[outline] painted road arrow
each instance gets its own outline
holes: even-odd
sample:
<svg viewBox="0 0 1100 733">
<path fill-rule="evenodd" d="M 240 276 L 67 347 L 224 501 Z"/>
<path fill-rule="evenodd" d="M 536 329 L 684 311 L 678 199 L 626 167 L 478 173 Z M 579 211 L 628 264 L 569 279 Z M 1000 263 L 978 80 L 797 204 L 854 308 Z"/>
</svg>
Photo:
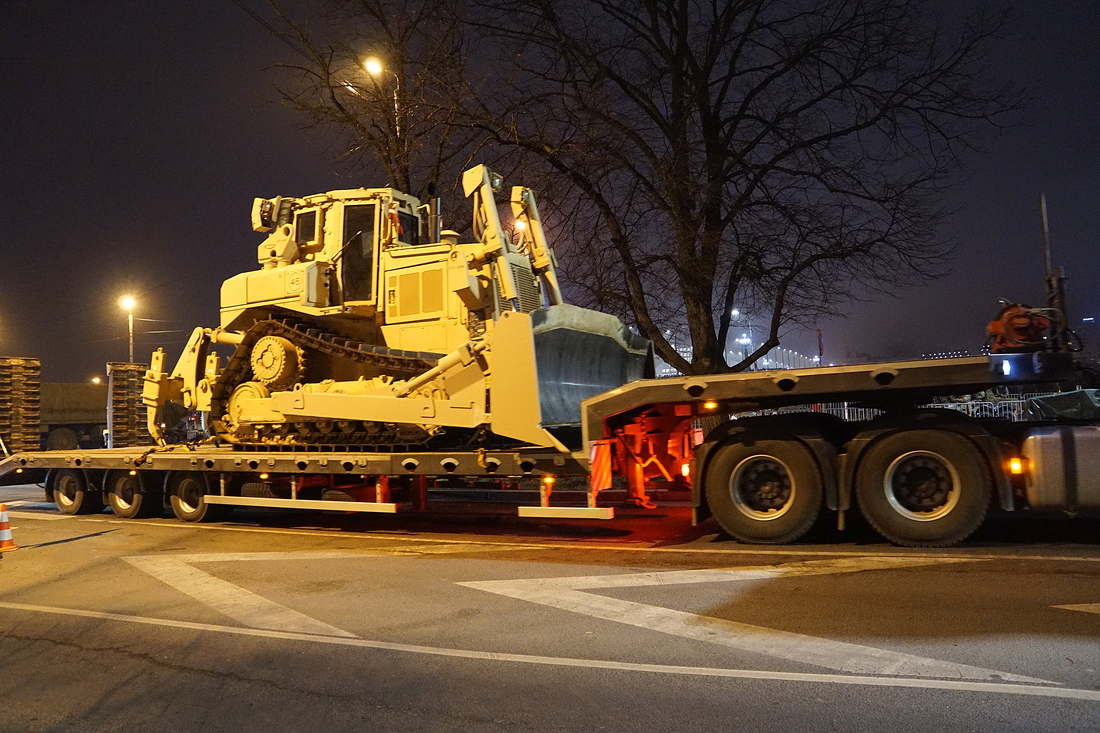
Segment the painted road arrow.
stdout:
<svg viewBox="0 0 1100 733">
<path fill-rule="evenodd" d="M 1072 604 L 1051 606 L 1054 608 L 1084 612 L 1089 613 L 1100 614 L 1100 603 L 1093 603 L 1089 604 Z"/>
<path fill-rule="evenodd" d="M 893 651 L 788 632 L 583 592 L 600 589 L 699 583 L 748 581 L 823 574 L 895 569 L 968 560 L 955 558 L 872 557 L 813 561 L 731 570 L 704 570 L 672 571 L 595 576 L 466 582 L 459 585 L 663 633 L 721 645 L 776 658 L 857 674 L 1004 681 L 1049 684 L 1054 682 L 957 663 L 941 661 Z"/>
</svg>

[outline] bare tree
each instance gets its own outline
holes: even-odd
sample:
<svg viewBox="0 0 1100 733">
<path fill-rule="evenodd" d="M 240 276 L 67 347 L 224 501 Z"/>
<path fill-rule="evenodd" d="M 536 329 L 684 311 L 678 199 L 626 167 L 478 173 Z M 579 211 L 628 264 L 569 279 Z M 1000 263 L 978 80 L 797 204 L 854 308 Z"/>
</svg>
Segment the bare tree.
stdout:
<svg viewBox="0 0 1100 733">
<path fill-rule="evenodd" d="M 486 50 L 499 49 L 497 87 L 466 98 L 466 120 L 544 162 L 547 170 L 585 198 L 567 228 L 573 236 L 574 260 L 586 264 L 587 298 L 635 322 L 666 361 L 687 374 L 728 370 L 723 354 L 735 307 L 767 317 L 768 339 L 732 369 L 743 369 L 777 345 L 783 325 L 830 313 L 860 288 L 886 289 L 940 275 L 950 244 L 937 235 L 943 193 L 980 134 L 1000 124 L 1019 104 L 1019 96 L 984 79 L 983 56 L 1003 21 L 972 12 L 950 33 L 922 0 L 489 0 L 474 17 Z M 668 334 L 677 326 L 685 329 L 693 350 L 690 360 L 678 354 Z"/>
<path fill-rule="evenodd" d="M 438 181 L 446 188 L 455 187 L 462 169 L 476 156 L 485 135 L 474 127 L 453 125 L 457 110 L 453 100 L 465 88 L 467 52 L 460 6 L 449 0 L 312 0 L 304 2 L 269 1 L 270 19 L 245 9 L 294 50 L 276 87 L 284 105 L 303 113 L 306 126 L 332 135 L 344 164 L 355 173 L 383 171 L 392 187 L 424 198 Z"/>
<path fill-rule="evenodd" d="M 743 369 L 775 347 L 785 326 L 837 312 L 857 293 L 921 282 L 942 273 L 951 244 L 938 233 L 944 194 L 981 135 L 1003 124 L 1020 103 L 1019 94 L 987 80 L 983 58 L 1004 22 L 976 11 L 947 23 L 923 0 L 308 0 L 318 13 L 300 19 L 275 4 L 279 33 L 299 51 L 302 62 L 287 65 L 290 83 L 281 88 L 285 102 L 339 135 L 349 160 L 360 165 L 379 161 L 395 187 L 422 195 L 431 180 L 453 181 L 466 161 L 499 162 L 511 148 L 510 165 L 548 194 L 544 206 L 573 298 L 633 322 L 668 363 L 688 374 Z M 724 358 L 735 309 L 768 320 L 767 337 L 753 353 L 731 367 Z M 369 78 L 359 64 L 370 53 L 383 59 L 388 73 Z M 690 358 L 677 352 L 675 344 L 690 342 Z"/>
</svg>

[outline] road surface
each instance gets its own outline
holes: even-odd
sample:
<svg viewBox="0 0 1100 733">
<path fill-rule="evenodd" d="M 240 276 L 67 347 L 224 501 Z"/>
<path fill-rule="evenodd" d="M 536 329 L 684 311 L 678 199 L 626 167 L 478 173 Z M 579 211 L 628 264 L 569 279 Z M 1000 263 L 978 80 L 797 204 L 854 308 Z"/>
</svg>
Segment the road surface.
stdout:
<svg viewBox="0 0 1100 733">
<path fill-rule="evenodd" d="M 1043 537 L 1010 522 L 963 547 L 934 552 L 901 550 L 862 533 L 783 548 L 747 547 L 723 538 L 711 527 L 690 528 L 680 507 L 660 510 L 612 525 L 442 515 L 393 517 L 264 511 L 240 512 L 223 524 L 189 525 L 171 519 L 121 520 L 108 513 L 74 518 L 55 513 L 34 487 L 2 487 L 17 550 L 0 559 L 0 731 L 249 731 L 253 730 L 488 731 L 813 731 L 852 730 L 1095 731 L 1100 720 L 1100 545 L 1089 541 L 1094 524 L 1075 525 L 1068 543 L 1060 523 L 1039 526 L 1057 534 Z"/>
</svg>

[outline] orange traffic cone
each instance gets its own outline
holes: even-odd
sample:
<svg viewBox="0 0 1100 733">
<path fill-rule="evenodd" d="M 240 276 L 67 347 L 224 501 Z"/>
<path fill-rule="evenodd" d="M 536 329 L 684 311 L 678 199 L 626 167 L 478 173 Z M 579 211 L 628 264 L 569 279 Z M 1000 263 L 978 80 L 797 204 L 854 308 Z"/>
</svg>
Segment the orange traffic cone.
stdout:
<svg viewBox="0 0 1100 733">
<path fill-rule="evenodd" d="M 12 534 L 9 523 L 6 504 L 0 504 L 0 553 L 20 549 L 13 542 Z"/>
</svg>

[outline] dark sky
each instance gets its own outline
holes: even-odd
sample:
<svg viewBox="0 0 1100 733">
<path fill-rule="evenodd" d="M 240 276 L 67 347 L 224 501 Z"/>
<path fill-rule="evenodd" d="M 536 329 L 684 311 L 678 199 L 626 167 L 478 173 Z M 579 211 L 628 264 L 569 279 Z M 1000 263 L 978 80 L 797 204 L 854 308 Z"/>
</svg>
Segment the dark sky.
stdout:
<svg viewBox="0 0 1100 733">
<path fill-rule="evenodd" d="M 274 104 L 272 63 L 289 60 L 291 52 L 229 0 L 159 3 L 118 0 L 93 4 L 54 0 L 6 0 L 0 27 L 0 186 L 5 211 L 0 233 L 0 355 L 41 357 L 45 380 L 80 382 L 104 371 L 104 362 L 126 360 L 126 319 L 117 299 L 128 292 L 138 298 L 136 352 L 142 362 L 158 344 L 167 347 L 173 360 L 191 327 L 217 325 L 218 290 L 223 279 L 256 267 L 255 249 L 261 238 L 249 225 L 251 199 L 384 183 L 340 178 L 325 140 L 298 129 L 302 119 Z M 850 318 L 825 323 L 826 361 L 914 357 L 924 352 L 979 348 L 998 296 L 1038 304 L 1042 300 L 1038 193 L 1047 193 L 1055 260 L 1067 268 L 1073 316 L 1100 315 L 1100 262 L 1095 254 L 1100 212 L 1100 3 L 1093 0 L 1019 3 L 1014 39 L 995 58 L 995 72 L 1036 88 L 1029 123 L 993 139 L 973 161 L 973 175 L 958 188 L 952 201 L 962 209 L 948 224 L 960 241 L 951 276 L 936 284 L 853 306 Z M 805 334 L 791 334 L 790 346 L 813 353 L 817 341 Z"/>
</svg>

